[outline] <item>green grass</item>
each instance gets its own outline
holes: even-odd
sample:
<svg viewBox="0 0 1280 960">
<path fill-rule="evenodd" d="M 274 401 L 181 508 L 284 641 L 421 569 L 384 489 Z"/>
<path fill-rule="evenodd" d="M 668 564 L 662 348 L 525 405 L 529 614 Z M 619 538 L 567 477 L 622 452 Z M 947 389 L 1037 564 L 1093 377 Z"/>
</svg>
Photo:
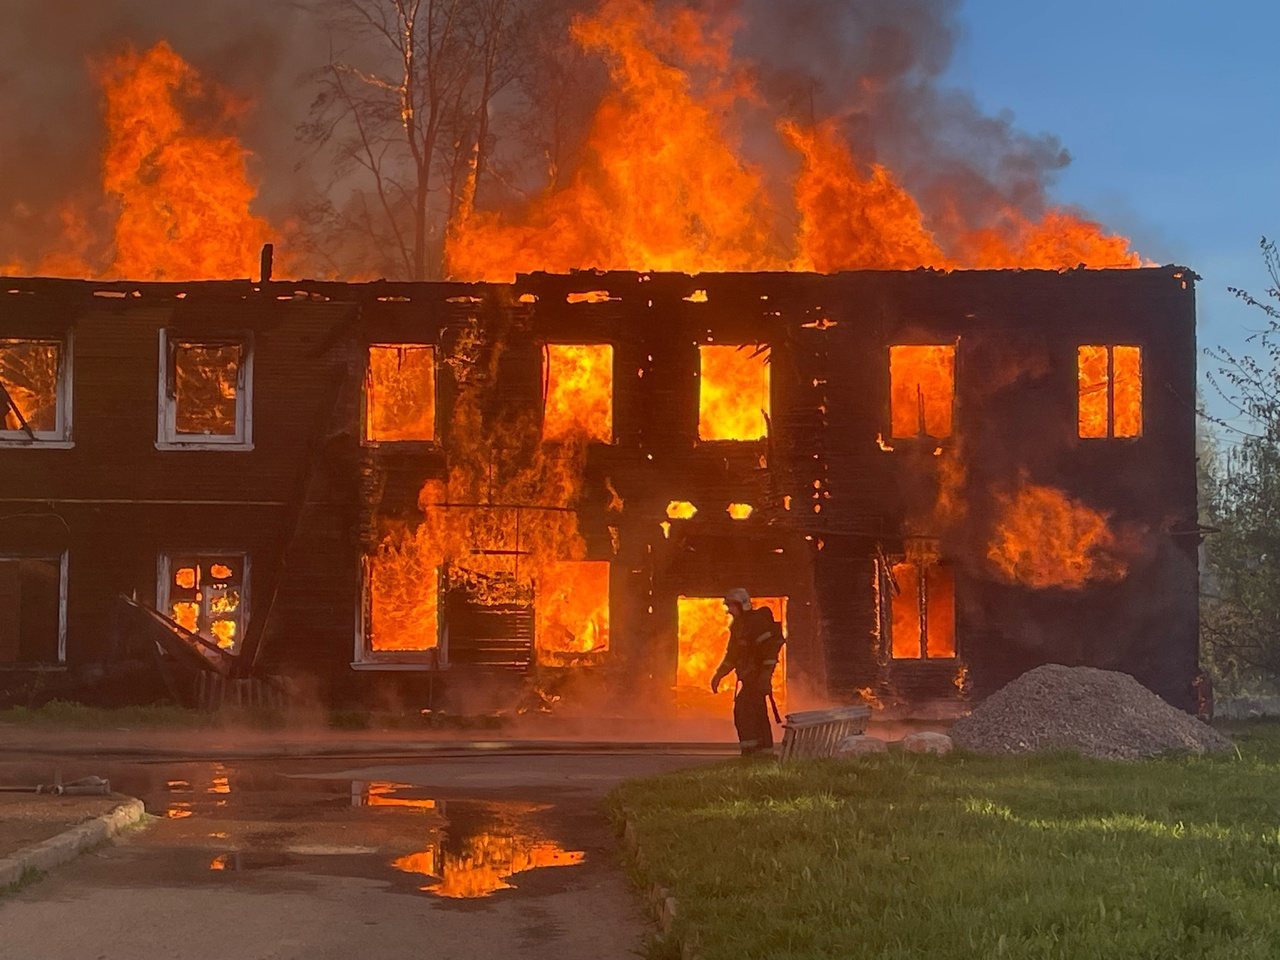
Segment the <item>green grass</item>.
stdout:
<svg viewBox="0 0 1280 960">
<path fill-rule="evenodd" d="M 614 812 L 633 819 L 643 857 L 636 870 L 642 882 L 666 885 L 679 901 L 675 938 L 693 938 L 703 960 L 861 958 L 949 960 L 999 958 L 1256 959 L 1280 957 L 1280 723 L 1234 727 L 1241 755 L 1111 764 L 1062 754 L 1000 759 L 961 755 L 939 758 L 894 753 L 852 762 L 728 763 L 626 784 L 610 797 Z M 672 956 L 673 944 L 658 942 L 652 956 Z"/>
<path fill-rule="evenodd" d="M 45 872 L 31 866 L 27 866 L 23 870 L 19 880 L 0 888 L 0 896 L 15 894 L 45 877 Z"/>
</svg>

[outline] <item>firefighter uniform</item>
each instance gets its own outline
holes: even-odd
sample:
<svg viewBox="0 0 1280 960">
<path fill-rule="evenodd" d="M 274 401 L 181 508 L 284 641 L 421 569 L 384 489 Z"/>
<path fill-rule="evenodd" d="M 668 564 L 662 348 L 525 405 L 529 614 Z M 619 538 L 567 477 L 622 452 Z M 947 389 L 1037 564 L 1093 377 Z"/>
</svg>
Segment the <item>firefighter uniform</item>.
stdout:
<svg viewBox="0 0 1280 960">
<path fill-rule="evenodd" d="M 784 640 L 781 627 L 767 608 L 752 609 L 750 597 L 745 590 L 735 590 L 726 596 L 726 605 L 734 615 L 725 654 L 711 681 L 713 692 L 730 672 L 736 672 L 738 684 L 734 702 L 734 720 L 742 755 L 770 751 L 774 743 L 768 710 L 772 695 L 772 677 Z"/>
</svg>

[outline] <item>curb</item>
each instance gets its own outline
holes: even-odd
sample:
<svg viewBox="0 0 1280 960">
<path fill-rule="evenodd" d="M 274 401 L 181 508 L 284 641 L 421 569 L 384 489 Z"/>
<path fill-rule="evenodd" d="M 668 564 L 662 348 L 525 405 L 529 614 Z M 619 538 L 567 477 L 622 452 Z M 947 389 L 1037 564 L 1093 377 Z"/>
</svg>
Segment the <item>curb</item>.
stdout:
<svg viewBox="0 0 1280 960">
<path fill-rule="evenodd" d="M 106 813 L 84 823 L 79 824 L 45 841 L 23 848 L 6 858 L 0 858 L 0 888 L 20 883 L 25 875 L 32 871 L 46 872 L 75 858 L 81 853 L 114 837 L 124 829 L 141 821 L 146 813 L 142 801 L 134 798 L 123 798 L 121 803 Z"/>
<path fill-rule="evenodd" d="M 672 939 L 679 949 L 682 960 L 700 960 L 696 938 L 673 932 L 679 910 L 677 901 L 670 891 L 655 882 L 648 886 L 647 895 L 650 909 L 662 934 Z M 629 812 L 623 814 L 622 841 L 636 869 L 642 873 L 646 872 L 647 861 L 639 845 L 633 820 Z"/>
</svg>

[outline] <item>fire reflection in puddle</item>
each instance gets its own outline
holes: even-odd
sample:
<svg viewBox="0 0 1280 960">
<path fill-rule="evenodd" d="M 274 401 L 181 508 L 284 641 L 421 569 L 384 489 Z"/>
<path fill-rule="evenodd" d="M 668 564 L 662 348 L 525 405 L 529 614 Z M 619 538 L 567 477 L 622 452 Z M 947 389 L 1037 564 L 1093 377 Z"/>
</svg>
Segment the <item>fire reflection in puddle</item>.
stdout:
<svg viewBox="0 0 1280 960">
<path fill-rule="evenodd" d="M 426 847 L 391 860 L 391 866 L 403 872 L 431 878 L 432 882 L 418 887 L 421 891 L 445 898 L 460 899 L 482 898 L 515 886 L 507 880 L 517 874 L 539 869 L 580 865 L 585 859 L 585 851 L 568 850 L 545 835 L 535 822 L 536 815 L 548 808 L 535 804 L 506 802 L 444 801 L 398 796 L 399 792 L 412 788 L 388 782 L 352 783 L 355 805 L 417 807 L 428 814 L 430 835 Z"/>
</svg>

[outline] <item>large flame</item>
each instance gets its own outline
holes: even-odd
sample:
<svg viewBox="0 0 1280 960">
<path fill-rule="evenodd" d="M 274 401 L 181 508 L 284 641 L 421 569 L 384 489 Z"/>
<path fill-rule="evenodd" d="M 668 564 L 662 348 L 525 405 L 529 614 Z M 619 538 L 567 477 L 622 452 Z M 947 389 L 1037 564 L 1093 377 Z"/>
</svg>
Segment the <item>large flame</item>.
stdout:
<svg viewBox="0 0 1280 960">
<path fill-rule="evenodd" d="M 728 119 L 736 106 L 759 110 L 764 102 L 730 54 L 733 22 L 683 7 L 665 18 L 646 0 L 604 0 L 594 14 L 576 19 L 571 34 L 582 50 L 604 57 L 613 86 L 595 111 L 582 161 L 564 186 L 538 197 L 517 217 L 475 209 L 470 193 L 448 230 L 447 270 L 457 278 L 504 281 L 518 272 L 583 268 L 701 271 L 802 269 L 829 272 L 850 269 L 1064 267 L 1133 267 L 1141 263 L 1124 238 L 1106 234 L 1099 225 L 1057 208 L 1035 221 L 1013 208 L 988 210 L 980 224 L 959 220 L 960 194 L 933 196 L 927 211 L 886 165 L 862 156 L 830 119 L 805 124 L 788 117 L 777 122 L 779 139 L 796 154 L 798 164 L 787 203 L 775 202 L 765 173 L 747 160 Z"/>
<path fill-rule="evenodd" d="M 700 350 L 698 437 L 703 440 L 757 440 L 766 437 L 770 408 L 770 369 L 768 349 L 747 346 L 703 345 Z"/>
<path fill-rule="evenodd" d="M 104 98 L 105 143 L 102 159 L 102 204 L 114 219 L 110 248 L 99 240 L 90 224 L 97 212 L 68 201 L 58 213 L 63 227 L 58 249 L 31 262 L 2 263 L 3 272 L 151 280 L 219 279 L 251 276 L 256 272 L 262 245 L 273 237 L 270 224 L 250 211 L 257 192 L 247 170 L 248 151 L 231 131 L 247 104 L 210 85 L 164 40 L 144 52 L 130 47 L 99 65 L 96 75 Z"/>
<path fill-rule="evenodd" d="M 731 621 L 721 597 L 679 596 L 677 602 L 678 634 L 678 653 L 676 683 L 677 702 L 683 713 L 722 717 L 729 716 L 734 693 L 734 678 L 730 678 L 722 684 L 719 694 L 710 694 L 709 682 L 726 651 Z M 787 598 L 783 597 L 753 598 L 755 607 L 769 609 L 785 631 Z M 777 702 L 785 708 L 786 684 L 786 649 L 784 645 L 773 678 L 773 686 Z"/>
<path fill-rule="evenodd" d="M 577 440 L 586 439 L 609 443 L 613 441 L 613 347 L 609 344 L 548 344 L 546 348 L 543 438 L 549 440 Z"/>
<path fill-rule="evenodd" d="M 193 98 L 217 111 L 216 123 L 225 124 L 242 106 L 208 91 L 195 71 L 164 41 L 142 54 L 128 49 L 101 72 L 106 102 L 107 142 L 104 159 L 103 188 L 120 205 L 114 240 L 115 253 L 112 274 L 142 279 L 195 279 L 249 276 L 257 265 L 261 246 L 272 236 L 267 222 L 248 211 L 257 191 L 248 179 L 245 149 L 233 135 L 199 130 L 179 104 Z"/>
<path fill-rule="evenodd" d="M 1009 583 L 1040 589 L 1046 588 L 1081 589 L 1088 583 L 1119 581 L 1127 575 L 1128 566 L 1120 540 L 1109 524 L 1108 516 L 1071 498 L 1061 490 L 1033 483 L 1024 477 L 1015 492 L 997 494 L 995 499 L 998 517 L 987 555 L 992 569 L 999 578 Z"/>
<path fill-rule="evenodd" d="M 418 498 L 423 520 L 414 527 L 389 529 L 371 560 L 372 649 L 422 650 L 436 646 L 436 576 L 442 589 L 463 591 L 471 602 L 486 606 L 535 605 L 538 661 L 544 664 L 571 664 L 596 657 L 608 649 L 609 562 L 587 560 L 587 547 L 578 527 L 577 512 L 587 445 L 602 424 L 598 416 L 563 417 L 554 443 L 541 442 L 536 419 L 528 414 L 497 421 L 484 413 L 503 347 L 500 337 L 488 343 L 477 327 L 443 366 L 457 382 L 457 399 L 447 428 L 448 475 L 425 483 Z"/>
</svg>

